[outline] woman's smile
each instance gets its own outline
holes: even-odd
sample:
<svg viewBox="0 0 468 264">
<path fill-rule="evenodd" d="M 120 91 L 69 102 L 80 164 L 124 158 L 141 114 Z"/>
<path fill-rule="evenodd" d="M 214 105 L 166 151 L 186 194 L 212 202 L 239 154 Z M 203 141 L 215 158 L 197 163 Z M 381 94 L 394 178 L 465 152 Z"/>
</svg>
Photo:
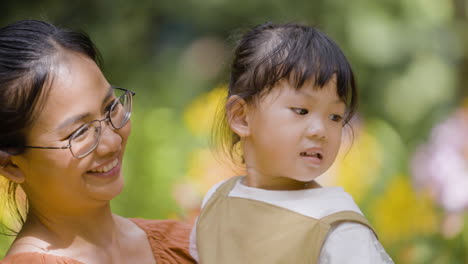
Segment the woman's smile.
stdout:
<svg viewBox="0 0 468 264">
<path fill-rule="evenodd" d="M 87 170 L 87 174 L 100 178 L 113 178 L 119 175 L 120 175 L 121 165 L 119 158 L 115 158 L 115 159 L 105 164 L 88 171 Z"/>
</svg>

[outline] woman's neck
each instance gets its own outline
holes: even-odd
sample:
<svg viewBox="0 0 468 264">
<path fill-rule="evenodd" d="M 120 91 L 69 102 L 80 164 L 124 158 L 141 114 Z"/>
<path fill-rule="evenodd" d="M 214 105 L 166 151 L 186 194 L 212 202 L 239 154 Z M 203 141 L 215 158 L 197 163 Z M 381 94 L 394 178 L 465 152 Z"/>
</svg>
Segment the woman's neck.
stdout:
<svg viewBox="0 0 468 264">
<path fill-rule="evenodd" d="M 84 263 L 134 263 L 154 263 L 154 257 L 146 233 L 129 220 L 111 213 L 110 206 L 106 206 L 71 216 L 65 216 L 61 214 L 54 214 L 49 211 L 45 214 L 31 208 L 26 222 L 7 255 L 26 252 L 36 252 L 60 256 L 77 260 Z"/>
<path fill-rule="evenodd" d="M 20 243 L 25 241 L 29 243 L 33 242 L 38 248 L 42 249 L 47 253 L 55 252 L 61 255 L 62 250 L 68 251 L 72 248 L 80 249 L 86 252 L 86 249 L 97 248 L 103 249 L 110 248 L 118 248 L 119 239 L 119 225 L 111 211 L 108 204 L 103 207 L 86 211 L 82 211 L 73 215 L 66 215 L 49 211 L 43 212 L 30 208 L 27 219 L 16 241 Z"/>
</svg>

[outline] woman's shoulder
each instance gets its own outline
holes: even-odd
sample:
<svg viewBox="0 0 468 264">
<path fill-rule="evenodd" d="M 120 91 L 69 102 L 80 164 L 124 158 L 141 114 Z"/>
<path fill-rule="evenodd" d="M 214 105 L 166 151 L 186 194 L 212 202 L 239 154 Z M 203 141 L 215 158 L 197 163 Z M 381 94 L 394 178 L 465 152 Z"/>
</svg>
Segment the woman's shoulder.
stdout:
<svg viewBox="0 0 468 264">
<path fill-rule="evenodd" d="M 164 237 L 184 237 L 187 230 L 191 230 L 191 225 L 187 223 L 181 221 L 175 220 L 158 220 L 152 219 L 134 218 L 129 219 L 142 229 L 148 236 L 154 234 L 158 234 Z"/>
<path fill-rule="evenodd" d="M 129 219 L 138 226 L 147 234 L 148 240 L 158 263 L 196 263 L 191 256 L 189 252 L 189 238 L 192 226 L 189 224 L 175 220 L 156 220 L 136 218 Z"/>
<path fill-rule="evenodd" d="M 21 252 L 19 253 L 14 253 L 6 257 L 2 260 L 0 260 L 0 264 L 28 264 L 32 263 L 39 264 L 83 264 L 82 262 L 66 257 L 53 255 L 44 253 L 36 252 Z"/>
<path fill-rule="evenodd" d="M 0 260 L 0 264 L 24 264 L 28 263 L 51 264 L 83 264 L 83 263 L 70 257 L 62 256 L 53 252 L 48 252 L 49 250 L 50 244 L 44 240 L 39 237 L 37 233 L 34 234 L 30 232 L 23 229 L 18 235 L 9 249 L 4 259 Z"/>
</svg>

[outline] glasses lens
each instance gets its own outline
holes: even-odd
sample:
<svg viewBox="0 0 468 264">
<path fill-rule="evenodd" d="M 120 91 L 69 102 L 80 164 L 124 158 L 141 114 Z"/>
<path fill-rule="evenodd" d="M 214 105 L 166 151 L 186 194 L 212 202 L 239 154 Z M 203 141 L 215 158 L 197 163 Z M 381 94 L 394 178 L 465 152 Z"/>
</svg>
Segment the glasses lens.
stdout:
<svg viewBox="0 0 468 264">
<path fill-rule="evenodd" d="M 85 125 L 78 130 L 74 133 L 70 140 L 70 149 L 73 155 L 78 158 L 82 158 L 94 150 L 98 143 L 100 138 L 101 130 L 100 122 L 96 120 Z"/>
<path fill-rule="evenodd" d="M 110 111 L 110 120 L 115 129 L 118 129 L 124 126 L 128 121 L 130 119 L 132 107 L 132 96 L 130 92 L 126 92 L 120 96 L 116 101 L 112 107 Z"/>
</svg>

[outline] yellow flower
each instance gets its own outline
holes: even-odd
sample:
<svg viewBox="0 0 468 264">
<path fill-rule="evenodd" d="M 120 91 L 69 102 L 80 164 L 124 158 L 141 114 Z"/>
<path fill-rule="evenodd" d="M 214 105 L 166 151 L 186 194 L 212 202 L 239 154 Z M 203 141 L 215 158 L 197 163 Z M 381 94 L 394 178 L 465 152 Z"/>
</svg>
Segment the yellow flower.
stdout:
<svg viewBox="0 0 468 264">
<path fill-rule="evenodd" d="M 199 149 L 192 152 L 189 159 L 187 175 L 189 179 L 196 183 L 197 189 L 200 193 L 206 193 L 210 187 L 219 182 L 232 176 L 242 174 L 242 172 L 236 170 L 235 166 L 227 160 L 223 161 L 216 159 L 212 152 L 208 147 L 204 149 Z"/>
<path fill-rule="evenodd" d="M 193 150 L 190 154 L 188 162 L 187 176 L 193 184 L 198 192 L 202 194 L 206 193 L 210 187 L 219 182 L 242 171 L 237 171 L 234 165 L 227 159 L 217 159 L 214 154 L 209 148 L 209 145 Z M 216 111 L 224 110 L 223 108 L 227 94 L 227 89 L 226 85 L 222 85 L 210 91 L 197 97 L 186 109 L 184 113 L 184 119 L 185 123 L 194 136 L 200 138 L 205 139 L 209 138 L 214 119 L 219 117 L 215 116 Z M 224 158 L 221 153 L 219 158 Z"/>
<path fill-rule="evenodd" d="M 223 106 L 225 97 L 227 96 L 227 89 L 226 85 L 222 85 L 207 93 L 203 94 L 195 99 L 186 109 L 184 113 L 184 121 L 188 128 L 192 133 L 194 135 L 198 137 L 205 137 L 209 136 L 213 123 L 215 117 L 215 113 Z"/>
<path fill-rule="evenodd" d="M 429 195 L 426 193 L 416 193 L 413 189 L 407 176 L 399 175 L 391 180 L 387 188 L 381 195 L 377 197 L 370 207 L 370 218 L 383 244 L 388 244 L 398 242 L 416 236 L 428 234 L 435 232 L 438 224 L 438 219 Z"/>
<path fill-rule="evenodd" d="M 16 214 L 16 209 L 11 207 L 9 203 L 9 198 L 8 189 L 9 181 L 4 176 L 0 175 L 0 222 L 10 228 L 18 231 L 21 226 L 18 220 Z M 23 216 L 26 215 L 25 207 L 26 201 L 26 196 L 21 187 L 18 186 L 16 193 L 18 208 L 19 211 Z"/>
<path fill-rule="evenodd" d="M 381 150 L 382 148 L 376 138 L 363 127 L 358 126 L 356 132 L 357 137 L 354 140 L 351 146 L 343 146 L 343 152 L 337 160 L 335 167 L 336 173 L 334 173 L 336 178 L 334 184 L 341 186 L 352 195 L 356 202 L 360 204 L 365 195 L 366 195 L 375 182 L 381 168 L 382 160 Z"/>
<path fill-rule="evenodd" d="M 207 144 L 200 147 L 193 150 L 189 154 L 186 175 L 189 180 L 175 186 L 173 192 L 177 203 L 186 211 L 188 219 L 194 220 L 199 211 L 201 200 L 205 193 L 215 184 L 235 174 L 228 163 L 224 164 L 219 162 L 215 157 Z M 215 118 L 219 118 L 216 114 L 224 109 L 223 108 L 227 94 L 227 89 L 226 85 L 222 85 L 210 91 L 199 96 L 192 101 L 186 108 L 183 115 L 184 122 L 189 130 L 195 138 L 200 140 L 204 145 L 211 135 L 211 131 Z"/>
</svg>

